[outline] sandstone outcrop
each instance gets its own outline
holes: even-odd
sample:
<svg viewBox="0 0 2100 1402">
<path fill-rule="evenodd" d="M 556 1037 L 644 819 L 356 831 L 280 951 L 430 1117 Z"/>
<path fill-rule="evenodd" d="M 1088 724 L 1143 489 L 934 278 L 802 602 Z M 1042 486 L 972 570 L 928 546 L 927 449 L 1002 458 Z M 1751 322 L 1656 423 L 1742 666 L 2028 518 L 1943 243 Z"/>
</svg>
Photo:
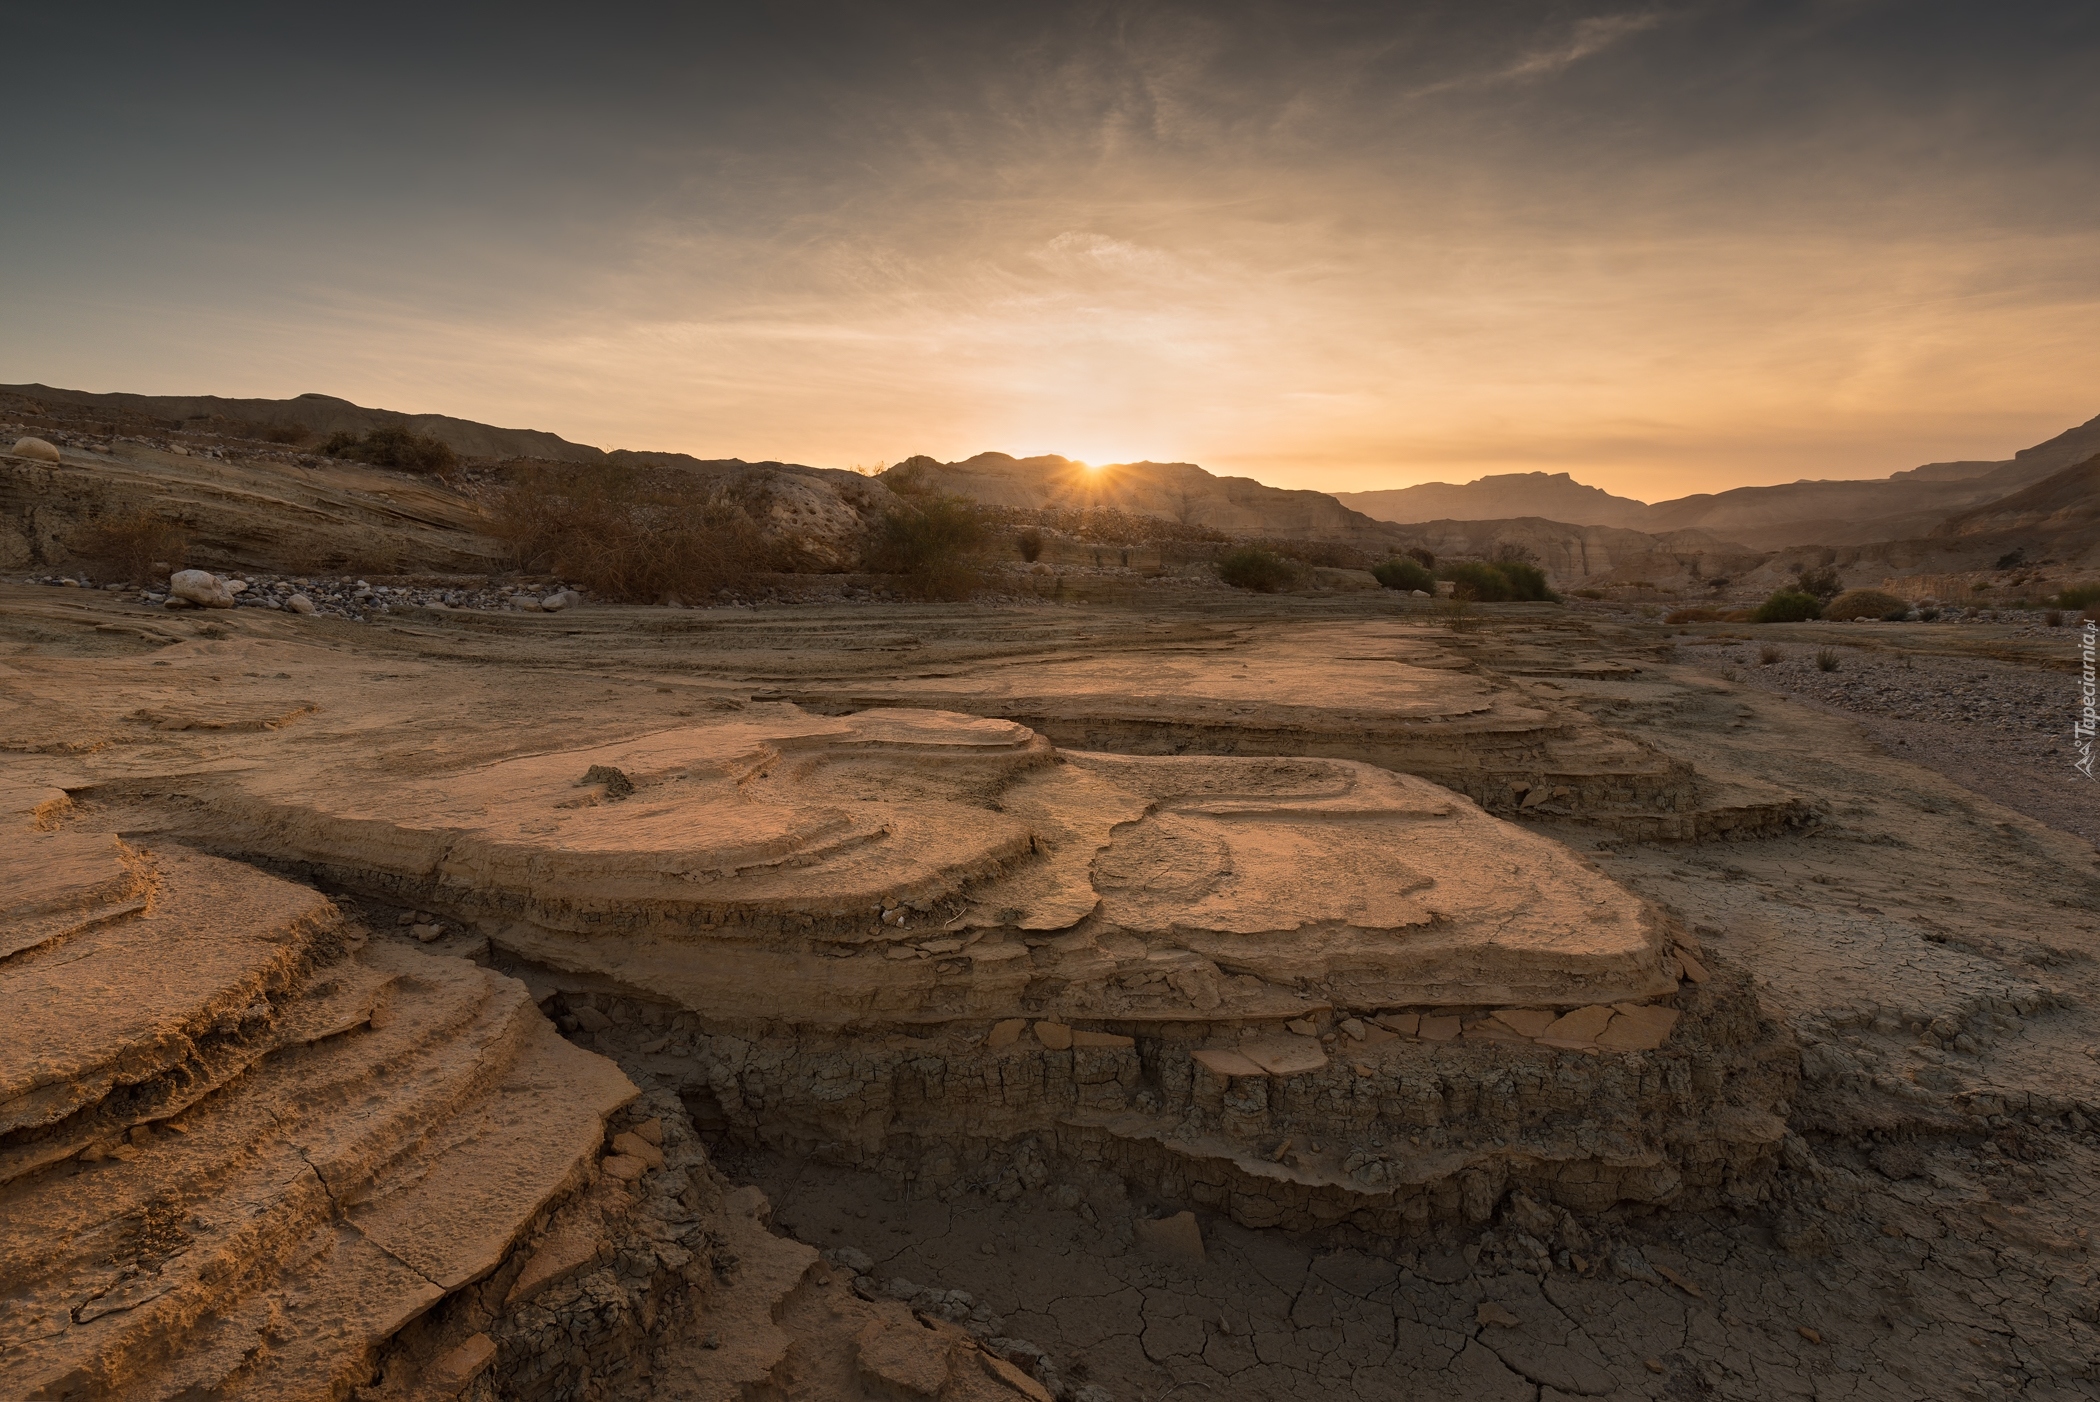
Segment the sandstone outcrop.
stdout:
<svg viewBox="0 0 2100 1402">
<path fill-rule="evenodd" d="M 1399 662 L 1410 636 L 1371 628 L 1281 635 L 1235 653 L 1095 659 L 1092 687 L 1125 689 L 1129 748 L 1177 722 L 1233 726 L 1245 753 L 1138 754 L 1061 748 L 955 678 L 888 684 L 893 699 L 951 705 L 869 705 L 832 716 L 779 699 L 725 701 L 686 718 L 594 705 L 592 741 L 545 713 L 454 716 L 440 739 L 417 716 L 467 677 L 366 680 L 325 649 L 293 643 L 213 644 L 164 682 L 146 667 L 124 684 L 129 714 L 88 707 L 28 724 L 43 685 L 26 674 L 7 684 L 25 727 L 111 737 L 84 787 L 132 824 L 473 925 L 495 966 L 557 993 L 570 1026 L 647 1063 L 707 1120 L 759 1141 L 930 1180 L 1019 1174 L 1028 1155 L 1184 1188 L 1189 1199 L 1259 1224 L 1355 1221 L 1393 1231 L 1478 1217 L 1514 1183 L 1569 1205 L 1753 1199 L 1770 1165 L 1793 1072 L 1788 1050 L 1738 978 L 1709 971 L 1676 925 L 1558 843 L 1402 769 L 1429 752 L 1467 759 L 1467 740 L 1530 747 L 1583 720 L 1469 668 Z M 1603 785 L 1693 784 L 1691 771 L 1630 745 L 1602 757 Z M 1049 664 L 1042 682 L 1070 723 L 1118 724 L 1119 706 Z M 206 703 L 188 690 L 197 666 L 260 674 Z M 139 747 L 145 733 L 184 734 L 180 760 Z M 1541 651 L 1540 671 L 1589 664 Z M 1353 747 L 1352 757 L 1273 751 Z"/>
<path fill-rule="evenodd" d="M 6 884 L 0 992 L 11 1012 L 0 1032 L 0 1277 L 8 1281 L 0 1364 L 9 1395 L 25 1397 L 339 1396 L 368 1376 L 376 1350 L 420 1312 L 499 1266 L 536 1214 L 591 1173 L 606 1116 L 635 1093 L 617 1068 L 558 1039 L 517 982 L 465 962 L 368 942 L 316 891 L 175 845 L 133 846 L 107 836 L 17 831 L 9 839 L 31 872 Z"/>
</svg>

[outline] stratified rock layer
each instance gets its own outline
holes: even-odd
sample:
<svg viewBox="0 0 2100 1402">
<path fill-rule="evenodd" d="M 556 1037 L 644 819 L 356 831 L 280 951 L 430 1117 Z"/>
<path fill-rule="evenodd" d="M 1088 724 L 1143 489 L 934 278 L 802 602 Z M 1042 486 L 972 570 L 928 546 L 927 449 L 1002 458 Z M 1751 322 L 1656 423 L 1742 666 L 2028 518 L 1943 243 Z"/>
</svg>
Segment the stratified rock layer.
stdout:
<svg viewBox="0 0 2100 1402">
<path fill-rule="evenodd" d="M 473 924 L 495 963 L 564 998 L 579 1037 L 619 1035 L 597 1003 L 648 1005 L 688 1056 L 659 1072 L 713 1122 L 750 1138 L 932 1179 L 992 1171 L 1015 1147 L 1166 1184 L 1251 1222 L 1359 1220 L 1386 1229 L 1477 1215 L 1512 1181 L 1573 1205 L 1754 1198 L 1794 1074 L 1785 1039 L 1735 982 L 1704 967 L 1676 924 L 1557 842 L 1416 775 L 1424 735 L 1456 757 L 1538 745 L 1589 724 L 1578 712 L 1479 674 L 1419 632 L 1363 625 L 1092 661 L 1107 681 L 1061 663 L 1035 668 L 1057 725 L 1075 724 L 1123 688 L 1133 735 L 1178 717 L 1214 730 L 1191 754 L 1062 749 L 982 693 L 983 668 L 888 681 L 892 701 L 951 699 L 968 710 L 889 703 L 832 685 L 803 699 L 566 680 L 525 706 L 456 665 L 371 673 L 316 647 L 258 640 L 168 651 L 169 673 L 131 666 L 122 713 L 95 699 L 60 718 L 34 662 L 0 683 L 63 790 L 93 796 L 101 823 L 278 864 L 351 891 Z M 1628 744 L 1593 765 L 1675 782 L 1689 772 Z M 1603 665 L 1541 646 L 1515 659 L 1536 672 Z M 1218 753 L 1228 723 L 1257 745 L 1316 753 Z M 1582 801 L 1524 798 L 1521 812 L 1571 815 Z"/>
<path fill-rule="evenodd" d="M 106 837 L 17 834 L 18 849 L 40 860 L 36 882 L 10 881 L 3 924 L 43 935 L 0 958 L 0 1201 L 0 1389 L 19 1398 L 338 1397 L 369 1376 L 375 1351 L 407 1321 L 502 1262 L 520 1231 L 593 1169 L 605 1115 L 634 1094 L 616 1067 L 559 1039 L 517 982 L 466 962 L 362 941 L 320 894 L 236 863 L 165 845 L 143 851 Z"/>
</svg>

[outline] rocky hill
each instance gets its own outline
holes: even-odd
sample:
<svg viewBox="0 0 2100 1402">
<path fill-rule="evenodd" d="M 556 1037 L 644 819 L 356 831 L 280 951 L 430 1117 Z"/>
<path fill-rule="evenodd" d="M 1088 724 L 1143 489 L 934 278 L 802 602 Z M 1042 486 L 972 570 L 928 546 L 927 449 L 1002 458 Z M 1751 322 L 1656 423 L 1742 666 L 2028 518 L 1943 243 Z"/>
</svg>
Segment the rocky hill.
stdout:
<svg viewBox="0 0 2100 1402">
<path fill-rule="evenodd" d="M 331 396 L 311 393 L 284 400 L 223 398 L 216 396 L 153 396 L 122 393 L 91 393 L 32 384 L 0 386 L 0 412 L 72 411 L 72 416 L 115 432 L 135 432 L 142 427 L 191 427 L 223 431 L 232 428 L 299 430 L 319 439 L 338 432 L 362 434 L 378 429 L 400 429 L 442 441 L 462 456 L 485 458 L 533 457 L 559 461 L 594 462 L 606 460 L 605 452 L 543 431 L 501 428 L 447 416 L 368 408 Z"/>
<path fill-rule="evenodd" d="M 909 477 L 983 504 L 1027 509 L 1103 507 L 1233 534 L 1289 539 L 1344 541 L 1372 548 L 1388 547 L 1395 536 L 1389 527 L 1319 491 L 1278 489 L 1245 477 L 1219 477 L 1193 464 L 1140 462 L 1093 467 L 1053 455 L 1018 459 L 1004 453 L 986 452 L 960 462 L 944 463 L 922 456 L 910 458 L 885 473 Z"/>
</svg>

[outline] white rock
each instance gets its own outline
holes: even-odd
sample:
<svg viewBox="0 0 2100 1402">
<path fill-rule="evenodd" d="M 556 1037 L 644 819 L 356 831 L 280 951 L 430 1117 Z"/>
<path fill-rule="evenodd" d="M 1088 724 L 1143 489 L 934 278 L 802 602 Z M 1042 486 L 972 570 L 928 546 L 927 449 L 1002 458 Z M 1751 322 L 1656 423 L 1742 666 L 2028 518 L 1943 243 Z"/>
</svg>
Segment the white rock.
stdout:
<svg viewBox="0 0 2100 1402">
<path fill-rule="evenodd" d="M 231 594 L 238 594 L 248 589 L 249 585 L 246 580 L 235 578 L 222 581 L 227 591 Z"/>
<path fill-rule="evenodd" d="M 56 463 L 62 460 L 61 455 L 56 446 L 41 438 L 30 436 L 24 436 L 16 440 L 11 451 L 16 456 Z"/>
<path fill-rule="evenodd" d="M 201 607 L 232 608 L 234 600 L 233 592 L 216 576 L 203 570 L 187 569 L 172 574 L 170 581 L 171 595 Z"/>
<path fill-rule="evenodd" d="M 316 613 L 316 606 L 310 598 L 303 594 L 294 594 L 284 600 L 284 607 L 289 610 L 304 615 L 310 615 Z"/>
</svg>

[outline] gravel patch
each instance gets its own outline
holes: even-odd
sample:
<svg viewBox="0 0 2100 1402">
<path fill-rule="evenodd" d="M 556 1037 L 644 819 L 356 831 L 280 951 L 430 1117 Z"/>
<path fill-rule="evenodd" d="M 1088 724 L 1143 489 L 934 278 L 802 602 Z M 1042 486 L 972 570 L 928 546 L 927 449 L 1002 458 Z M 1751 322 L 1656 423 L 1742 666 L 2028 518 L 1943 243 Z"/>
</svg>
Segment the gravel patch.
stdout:
<svg viewBox="0 0 2100 1402">
<path fill-rule="evenodd" d="M 2100 847 L 2100 787 L 2074 769 L 2071 729 L 2078 704 L 2079 674 L 1983 658 L 1894 653 L 1829 644 L 1839 663 L 1834 671 L 1822 671 L 1815 660 L 1825 645 L 1743 643 L 1701 650 L 1696 663 L 1742 684 L 1852 716 L 1887 753 L 1926 766 L 2009 808 Z M 2076 657 L 2077 631 L 2067 627 L 2058 631 L 2067 657 Z M 1777 645 L 1782 660 L 1762 663 L 1761 649 Z"/>
</svg>

